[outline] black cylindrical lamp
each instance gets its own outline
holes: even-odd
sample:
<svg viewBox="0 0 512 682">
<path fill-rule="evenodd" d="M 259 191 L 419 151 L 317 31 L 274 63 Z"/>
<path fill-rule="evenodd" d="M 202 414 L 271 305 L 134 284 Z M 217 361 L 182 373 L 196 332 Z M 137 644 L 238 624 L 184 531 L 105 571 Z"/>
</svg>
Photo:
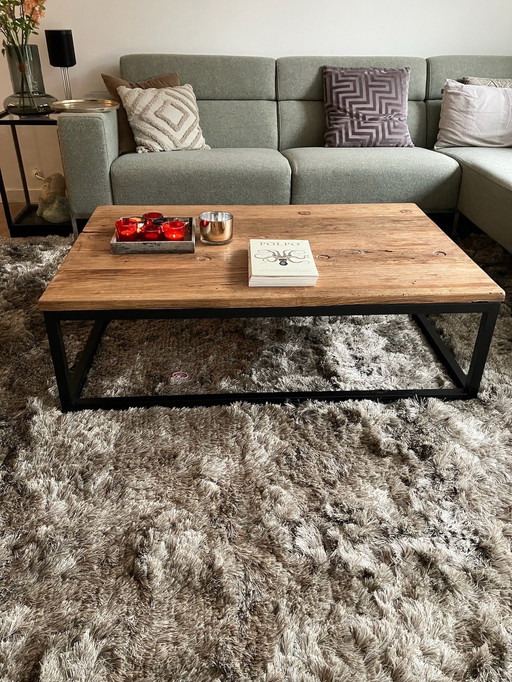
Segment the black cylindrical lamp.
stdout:
<svg viewBox="0 0 512 682">
<path fill-rule="evenodd" d="M 61 71 L 65 94 L 66 99 L 72 99 L 68 68 L 76 64 L 76 60 L 72 35 L 72 31 L 68 29 L 60 29 L 58 30 L 45 30 L 46 41 L 47 45 L 50 64 L 55 67 L 60 67 Z"/>
</svg>

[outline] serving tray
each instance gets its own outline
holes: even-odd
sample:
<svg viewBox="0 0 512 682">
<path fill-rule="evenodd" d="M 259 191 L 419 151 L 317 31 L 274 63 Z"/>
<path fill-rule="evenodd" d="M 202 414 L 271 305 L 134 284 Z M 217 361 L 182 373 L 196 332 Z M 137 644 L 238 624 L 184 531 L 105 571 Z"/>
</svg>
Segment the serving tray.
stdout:
<svg viewBox="0 0 512 682">
<path fill-rule="evenodd" d="M 106 99 L 72 99 L 70 100 L 62 100 L 51 103 L 52 110 L 60 113 L 65 112 L 83 113 L 96 112 L 101 113 L 118 109 L 120 104 L 114 100 Z"/>
<path fill-rule="evenodd" d="M 195 228 L 196 222 L 194 217 L 170 217 L 169 220 L 186 222 L 187 226 L 185 229 L 185 239 L 173 241 L 167 240 L 141 241 L 117 241 L 115 231 L 110 243 L 111 251 L 115 254 L 166 253 L 193 253 L 195 250 Z"/>
</svg>

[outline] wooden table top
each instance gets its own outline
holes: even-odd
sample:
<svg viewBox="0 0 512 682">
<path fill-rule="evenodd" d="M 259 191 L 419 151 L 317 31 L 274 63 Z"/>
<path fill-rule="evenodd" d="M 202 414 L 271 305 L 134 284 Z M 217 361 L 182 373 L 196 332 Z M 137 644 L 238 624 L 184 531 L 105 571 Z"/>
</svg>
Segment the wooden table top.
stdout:
<svg viewBox="0 0 512 682">
<path fill-rule="evenodd" d="M 240 308 L 374 304 L 455 303 L 502 301 L 505 295 L 502 289 L 480 268 L 414 204 L 357 204 L 321 205 L 246 206 L 150 206 L 166 215 L 197 216 L 206 209 L 230 210 L 234 217 L 234 239 L 227 245 L 204 245 L 197 239 L 195 254 L 147 254 L 113 255 L 109 249 L 115 220 L 124 215 L 139 215 L 149 210 L 147 206 L 101 206 L 96 209 L 39 301 L 39 309 L 46 311 L 195 308 Z M 272 239 L 309 239 L 319 273 L 319 279 L 315 287 L 248 287 L 248 242 L 249 238 Z"/>
</svg>

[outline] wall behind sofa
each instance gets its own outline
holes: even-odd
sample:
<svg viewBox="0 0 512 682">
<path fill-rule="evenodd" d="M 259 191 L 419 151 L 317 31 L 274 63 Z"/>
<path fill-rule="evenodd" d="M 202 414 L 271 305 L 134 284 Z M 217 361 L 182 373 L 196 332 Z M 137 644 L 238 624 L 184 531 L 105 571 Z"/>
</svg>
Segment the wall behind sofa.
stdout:
<svg viewBox="0 0 512 682">
<path fill-rule="evenodd" d="M 69 0 L 46 0 L 46 15 L 42 21 L 40 34 L 32 41 L 39 45 L 46 90 L 58 98 L 64 98 L 59 70 L 49 66 L 43 29 L 70 28 L 73 32 L 77 63 L 69 72 L 75 99 L 103 90 L 100 72 L 117 74 L 119 56 L 126 53 L 161 52 L 278 56 L 308 54 L 431 56 L 441 54 L 512 54 L 512 0 L 429 0 L 398 0 L 386 3 L 381 0 L 360 0 L 356 3 L 345 0 L 258 0 L 251 2 L 240 0 L 142 0 L 90 0 L 86 3 Z M 31 170 L 38 167 L 45 175 L 61 169 L 55 128 L 38 129 L 29 127 L 19 130 L 29 184 L 36 196 L 42 183 L 31 176 Z M 9 130 L 4 126 L 0 130 L 0 162 L 10 197 L 14 200 L 22 197 Z M 12 91 L 5 58 L 0 57 L 0 95 L 2 99 Z"/>
</svg>

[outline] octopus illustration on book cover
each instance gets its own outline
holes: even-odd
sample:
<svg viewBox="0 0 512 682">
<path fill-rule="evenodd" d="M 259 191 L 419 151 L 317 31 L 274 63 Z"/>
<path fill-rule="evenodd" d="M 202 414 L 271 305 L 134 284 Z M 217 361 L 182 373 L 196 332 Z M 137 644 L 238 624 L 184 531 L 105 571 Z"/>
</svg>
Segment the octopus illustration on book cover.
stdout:
<svg viewBox="0 0 512 682">
<path fill-rule="evenodd" d="M 286 266 L 290 263 L 299 263 L 308 259 L 308 254 L 302 249 L 285 249 L 281 250 L 273 249 L 261 249 L 254 254 L 255 258 L 271 263 L 277 262 L 281 266 Z"/>
</svg>

